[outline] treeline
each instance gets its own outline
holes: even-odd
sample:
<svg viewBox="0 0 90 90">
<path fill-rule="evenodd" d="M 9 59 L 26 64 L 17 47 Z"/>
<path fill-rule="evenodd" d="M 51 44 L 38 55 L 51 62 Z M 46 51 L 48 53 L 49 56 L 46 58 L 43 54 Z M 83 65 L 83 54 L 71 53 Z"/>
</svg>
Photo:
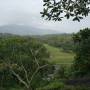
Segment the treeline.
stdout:
<svg viewBox="0 0 90 90">
<path fill-rule="evenodd" d="M 73 34 L 59 34 L 55 35 L 48 35 L 40 36 L 36 36 L 36 39 L 37 37 L 40 41 L 48 44 L 55 47 L 62 48 L 64 52 L 72 52 L 74 49 L 74 43 L 72 38 Z"/>
</svg>

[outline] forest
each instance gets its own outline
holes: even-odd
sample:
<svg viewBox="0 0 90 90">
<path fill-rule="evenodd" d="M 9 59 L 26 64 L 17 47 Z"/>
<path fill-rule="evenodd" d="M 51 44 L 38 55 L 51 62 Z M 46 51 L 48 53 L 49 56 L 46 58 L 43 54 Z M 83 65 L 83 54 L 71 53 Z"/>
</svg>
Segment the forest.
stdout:
<svg viewBox="0 0 90 90">
<path fill-rule="evenodd" d="M 90 90 L 90 0 L 0 0 L 0 90 Z"/>
<path fill-rule="evenodd" d="M 46 35 L 38 36 L 40 35 L 34 36 L 24 36 L 9 34 L 0 34 L 0 90 L 90 90 L 90 30 L 89 28 L 85 28 L 76 33 L 70 34 L 58 34 Z"/>
</svg>

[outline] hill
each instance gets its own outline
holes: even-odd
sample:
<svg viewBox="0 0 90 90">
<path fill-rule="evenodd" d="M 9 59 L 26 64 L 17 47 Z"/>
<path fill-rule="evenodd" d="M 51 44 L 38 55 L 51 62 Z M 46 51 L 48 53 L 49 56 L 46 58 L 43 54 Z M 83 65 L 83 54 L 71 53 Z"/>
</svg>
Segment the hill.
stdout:
<svg viewBox="0 0 90 90">
<path fill-rule="evenodd" d="M 53 30 L 49 30 L 36 28 L 30 26 L 20 25 L 3 25 L 5 26 L 0 26 L 0 33 L 9 33 L 19 35 L 41 35 L 52 34 L 56 34 L 61 32 L 57 31 L 59 32 Z"/>
</svg>

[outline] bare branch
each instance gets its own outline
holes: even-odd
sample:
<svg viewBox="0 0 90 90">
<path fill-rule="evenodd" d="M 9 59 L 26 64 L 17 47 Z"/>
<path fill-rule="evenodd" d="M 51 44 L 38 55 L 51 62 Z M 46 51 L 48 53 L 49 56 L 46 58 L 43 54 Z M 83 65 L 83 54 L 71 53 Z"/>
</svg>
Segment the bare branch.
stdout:
<svg viewBox="0 0 90 90">
<path fill-rule="evenodd" d="M 22 63 L 22 67 L 25 73 L 25 76 L 28 84 L 29 84 L 29 80 L 27 71 Z"/>
<path fill-rule="evenodd" d="M 42 45 L 42 47 L 37 50 L 36 49 L 35 55 L 37 55 L 43 47 Z"/>
<path fill-rule="evenodd" d="M 30 84 L 31 83 L 34 77 L 38 72 L 39 70 L 47 66 L 49 64 L 41 66 L 40 67 L 36 69 L 32 76 L 30 80 Z"/>
<path fill-rule="evenodd" d="M 38 67 L 40 66 L 38 62 L 36 57 L 33 52 L 32 49 L 30 49 L 31 53 L 33 56 L 36 63 Z"/>
<path fill-rule="evenodd" d="M 29 84 L 30 82 L 30 85 L 32 81 L 35 76 L 39 70 L 39 68 L 37 68 L 31 77 Z"/>
<path fill-rule="evenodd" d="M 17 77 L 18 80 L 28 88 L 29 88 L 29 85 L 18 75 L 20 74 L 18 74 L 9 66 L 12 73 L 15 77 Z"/>
</svg>

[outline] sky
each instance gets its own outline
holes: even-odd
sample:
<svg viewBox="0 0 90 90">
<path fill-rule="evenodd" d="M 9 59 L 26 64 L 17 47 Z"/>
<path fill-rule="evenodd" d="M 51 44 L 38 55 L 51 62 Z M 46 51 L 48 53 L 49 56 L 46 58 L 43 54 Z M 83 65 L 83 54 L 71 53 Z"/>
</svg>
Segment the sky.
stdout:
<svg viewBox="0 0 90 90">
<path fill-rule="evenodd" d="M 44 20 L 41 16 L 40 13 L 43 9 L 43 0 L 0 0 L 0 26 L 15 24 L 16 25 L 22 25 L 29 26 L 37 28 L 50 30 L 54 30 L 66 33 L 70 33 L 79 31 L 81 29 L 89 27 L 90 29 L 90 16 L 87 17 L 82 20 L 80 21 L 82 22 L 78 22 L 74 21 L 76 22 L 69 20 L 64 19 L 66 20 L 64 20 L 59 22 L 49 21 Z"/>
</svg>

